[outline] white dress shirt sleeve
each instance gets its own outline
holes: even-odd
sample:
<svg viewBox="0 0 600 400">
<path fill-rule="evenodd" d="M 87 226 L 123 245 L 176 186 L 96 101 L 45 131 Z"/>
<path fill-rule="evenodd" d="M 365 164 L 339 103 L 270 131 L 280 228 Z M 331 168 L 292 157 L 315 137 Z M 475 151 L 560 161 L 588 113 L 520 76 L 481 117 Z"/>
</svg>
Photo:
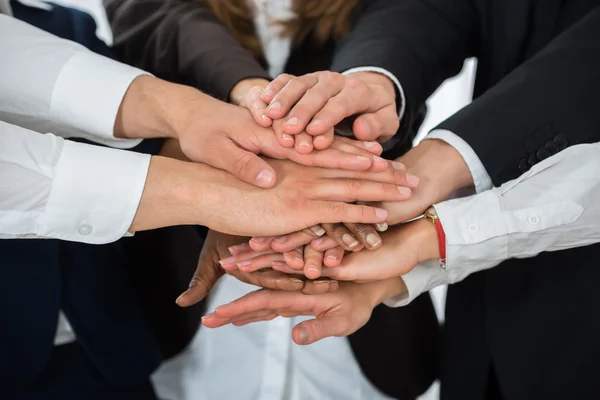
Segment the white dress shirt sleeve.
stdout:
<svg viewBox="0 0 600 400">
<path fill-rule="evenodd" d="M 144 187 L 151 156 L 120 150 L 71 142 L 51 134 L 42 134 L 0 121 L 0 238 L 53 238 L 95 244 L 111 243 L 125 235 L 134 218 Z"/>
<path fill-rule="evenodd" d="M 537 164 L 529 171 L 518 178 L 501 186 L 470 197 L 450 200 L 435 205 L 446 234 L 446 271 L 441 269 L 437 260 L 419 265 L 403 277 L 408 288 L 408 296 L 386 302 L 390 306 L 405 305 L 421 293 L 440 285 L 459 282 L 472 273 L 491 268 L 508 259 L 533 257 L 543 251 L 557 251 L 594 244 L 600 242 L 600 154 L 600 143 L 573 146 Z"/>
<path fill-rule="evenodd" d="M 115 119 L 122 100 L 132 81 L 145 72 L 93 53 L 79 44 L 59 38 L 8 16 L 0 15 L 0 113 L 0 120 L 41 133 L 51 132 L 62 137 L 80 137 L 113 147 L 132 148 L 141 141 L 115 138 L 113 134 Z"/>
</svg>

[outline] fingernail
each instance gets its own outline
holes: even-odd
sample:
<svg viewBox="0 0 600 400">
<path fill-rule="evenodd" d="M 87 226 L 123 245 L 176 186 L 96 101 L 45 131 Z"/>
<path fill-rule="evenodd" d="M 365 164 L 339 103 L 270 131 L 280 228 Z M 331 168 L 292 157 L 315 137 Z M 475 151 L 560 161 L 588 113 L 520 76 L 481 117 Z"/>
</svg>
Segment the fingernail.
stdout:
<svg viewBox="0 0 600 400">
<path fill-rule="evenodd" d="M 345 233 L 342 237 L 342 241 L 350 248 L 356 247 L 359 243 L 352 235 Z"/>
<path fill-rule="evenodd" d="M 270 97 L 274 95 L 274 92 L 272 90 L 268 89 L 266 90 L 262 93 L 263 98 L 264 97 Z"/>
<path fill-rule="evenodd" d="M 230 253 L 231 254 L 235 256 L 237 254 L 246 251 L 248 248 L 248 244 L 246 243 L 242 243 L 244 244 L 235 245 L 228 248 L 228 249 Z"/>
<path fill-rule="evenodd" d="M 302 327 L 298 329 L 299 341 L 302 343 L 307 343 L 309 339 L 309 333 L 307 329 Z"/>
<path fill-rule="evenodd" d="M 379 163 L 383 162 L 387 163 L 387 159 L 386 161 L 384 158 L 377 156 L 373 156 L 374 163 L 375 162 L 381 162 Z"/>
<path fill-rule="evenodd" d="M 373 148 L 377 146 L 377 142 L 371 141 L 367 141 L 363 142 L 365 147 L 368 148 Z"/>
<path fill-rule="evenodd" d="M 253 241 L 259 244 L 261 244 L 267 239 L 264 237 L 254 237 L 250 240 Z"/>
<path fill-rule="evenodd" d="M 311 147 L 311 143 L 305 140 L 301 140 L 299 143 L 299 146 L 307 147 Z"/>
<path fill-rule="evenodd" d="M 299 120 L 296 116 L 289 118 L 286 123 L 286 125 L 297 126 L 299 125 Z"/>
<path fill-rule="evenodd" d="M 292 143 L 294 139 L 293 138 L 291 135 L 283 133 L 282 135 L 282 139 L 285 141 L 292 141 Z"/>
<path fill-rule="evenodd" d="M 405 168 L 404 164 L 397 162 L 392 162 L 392 165 L 394 169 L 400 171 L 404 171 L 405 169 Z M 408 177 L 407 178 L 408 180 Z"/>
<path fill-rule="evenodd" d="M 334 255 L 329 255 L 325 258 L 330 259 L 337 260 L 337 257 Z"/>
<path fill-rule="evenodd" d="M 317 246 L 319 246 L 323 243 L 324 239 L 325 238 L 317 238 L 319 239 L 315 239 L 311 242 L 313 243 Z"/>
<path fill-rule="evenodd" d="M 234 256 L 232 257 L 230 257 L 219 260 L 219 263 L 222 267 L 225 264 L 230 264 L 235 262 L 236 261 L 236 257 Z"/>
<path fill-rule="evenodd" d="M 313 233 L 318 236 L 322 236 L 326 233 L 325 229 L 320 226 L 314 226 L 309 228 L 309 230 Z"/>
<path fill-rule="evenodd" d="M 368 234 L 366 238 L 366 242 L 372 247 L 374 247 L 378 246 L 381 242 L 381 240 L 377 235 L 373 234 Z"/>
<path fill-rule="evenodd" d="M 262 186 L 270 185 L 274 179 L 274 175 L 271 171 L 267 170 L 263 170 L 257 175 L 256 179 L 256 183 Z"/>
<path fill-rule="evenodd" d="M 281 243 L 285 242 L 287 238 L 285 235 L 274 239 L 276 242 Z"/>
<path fill-rule="evenodd" d="M 263 120 L 268 120 L 269 118 L 266 114 L 262 114 L 261 117 Z"/>
<path fill-rule="evenodd" d="M 386 223 L 379 223 L 381 224 L 376 224 L 376 227 L 379 232 L 383 232 L 387 230 L 388 228 L 388 224 Z"/>
<path fill-rule="evenodd" d="M 325 136 L 321 135 L 317 136 L 314 139 L 314 141 L 323 141 L 327 139 Z"/>
<path fill-rule="evenodd" d="M 313 271 L 318 272 L 318 268 L 315 266 L 309 266 L 305 268 L 309 271 Z"/>
<path fill-rule="evenodd" d="M 322 124 L 323 123 L 319 120 L 312 120 L 310 124 L 308 125 L 311 126 L 317 126 Z"/>
<path fill-rule="evenodd" d="M 398 191 L 401 195 L 406 196 L 410 196 L 412 192 L 411 189 L 403 186 L 397 186 Z"/>
<path fill-rule="evenodd" d="M 187 291 L 183 293 L 176 299 L 175 303 L 178 305 L 179 305 L 182 298 L 185 297 L 185 296 L 187 292 Z"/>
<path fill-rule="evenodd" d="M 303 284 L 305 283 L 301 280 L 296 278 L 290 278 L 290 281 L 294 283 L 298 283 Z"/>
<path fill-rule="evenodd" d="M 376 218 L 381 219 L 386 219 L 388 215 L 388 213 L 386 210 L 378 208 L 376 208 L 375 211 Z"/>
<path fill-rule="evenodd" d="M 323 284 L 325 283 L 329 284 L 331 282 L 328 280 L 314 280 L 313 283 L 319 285 L 319 284 Z"/>
<path fill-rule="evenodd" d="M 278 110 L 282 108 L 282 104 L 278 101 L 271 103 L 267 108 L 267 110 Z"/>
<path fill-rule="evenodd" d="M 406 179 L 408 184 L 412 186 L 417 186 L 419 182 L 419 178 L 418 177 L 407 172 L 406 175 Z"/>
<path fill-rule="evenodd" d="M 363 156 L 356 156 L 358 160 L 363 161 L 369 161 L 371 160 L 367 157 Z"/>
<path fill-rule="evenodd" d="M 241 268 L 246 267 L 252 264 L 252 261 L 250 260 L 244 260 L 246 261 L 241 261 L 236 263 L 237 266 Z"/>
</svg>

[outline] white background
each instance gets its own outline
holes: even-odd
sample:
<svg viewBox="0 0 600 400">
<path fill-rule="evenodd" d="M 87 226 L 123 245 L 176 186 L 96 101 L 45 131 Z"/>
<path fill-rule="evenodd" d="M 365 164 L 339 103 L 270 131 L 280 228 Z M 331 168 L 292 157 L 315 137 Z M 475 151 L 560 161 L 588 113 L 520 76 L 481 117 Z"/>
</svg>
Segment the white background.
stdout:
<svg viewBox="0 0 600 400">
<path fill-rule="evenodd" d="M 424 123 L 417 140 L 421 139 L 426 133 L 447 117 L 469 103 L 471 99 L 474 79 L 475 62 L 470 60 L 465 63 L 465 67 L 460 75 L 454 78 L 449 80 L 429 99 L 428 104 L 429 108 L 427 117 Z M 101 0 L 52 0 L 56 3 L 79 8 L 88 12 L 95 17 L 98 24 L 98 36 L 110 44 L 112 40 L 109 27 L 101 4 Z M 439 319 L 443 321 L 443 307 L 446 287 L 434 289 L 433 296 Z M 439 397 L 437 385 L 434 385 L 429 392 L 418 400 L 434 400 Z"/>
</svg>

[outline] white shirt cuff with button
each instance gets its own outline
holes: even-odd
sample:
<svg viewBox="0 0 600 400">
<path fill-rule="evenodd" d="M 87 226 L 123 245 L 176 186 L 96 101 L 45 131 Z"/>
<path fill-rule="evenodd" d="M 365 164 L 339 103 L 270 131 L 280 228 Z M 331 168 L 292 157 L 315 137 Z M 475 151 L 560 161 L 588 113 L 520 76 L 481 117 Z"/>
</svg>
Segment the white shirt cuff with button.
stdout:
<svg viewBox="0 0 600 400">
<path fill-rule="evenodd" d="M 507 259 L 533 257 L 544 251 L 557 251 L 600 243 L 600 144 L 585 144 L 571 147 L 537 164 L 529 171 L 518 178 L 499 187 L 470 197 L 450 200 L 435 205 L 446 234 L 446 271 L 440 269 L 438 260 L 419 265 L 403 277 L 408 288 L 408 296 L 386 302 L 390 306 L 399 306 L 407 304 L 420 294 L 440 285 L 458 282 L 473 273 L 494 267 Z"/>
<path fill-rule="evenodd" d="M 447 130 L 436 129 L 430 132 L 423 140 L 435 139 L 444 141 L 456 149 L 460 153 L 468 167 L 472 175 L 475 189 L 478 194 L 493 187 L 491 179 L 480 159 L 468 143 L 452 132 Z"/>
<path fill-rule="evenodd" d="M 67 141 L 51 134 L 40 134 L 12 125 L 0 122 L 0 210 L 0 238 L 53 238 L 95 244 L 102 244 L 115 241 L 125 235 L 134 218 L 144 187 L 150 160 L 149 155 Z"/>
<path fill-rule="evenodd" d="M 2 72 L 0 76 L 0 120 L 42 133 L 51 132 L 62 137 L 79 137 L 113 147 L 131 148 L 139 144 L 141 140 L 118 139 L 113 136 L 115 119 L 123 98 L 134 78 L 147 73 L 141 70 L 125 65 L 93 53 L 81 45 L 57 37 L 8 16 L 0 15 L 0 55 L 2 59 Z"/>
</svg>

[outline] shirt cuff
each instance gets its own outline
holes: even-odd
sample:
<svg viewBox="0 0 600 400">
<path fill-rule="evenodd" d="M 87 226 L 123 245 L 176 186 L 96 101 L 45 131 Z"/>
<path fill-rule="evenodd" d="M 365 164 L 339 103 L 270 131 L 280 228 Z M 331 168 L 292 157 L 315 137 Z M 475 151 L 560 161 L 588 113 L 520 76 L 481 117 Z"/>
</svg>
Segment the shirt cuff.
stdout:
<svg viewBox="0 0 600 400">
<path fill-rule="evenodd" d="M 133 220 L 142 195 L 151 157 L 148 155 L 66 141 L 56 168 L 52 187 L 45 211 L 40 221 L 40 236 L 93 244 L 106 244 L 117 240 L 125 235 Z"/>
<path fill-rule="evenodd" d="M 406 100 L 404 91 L 400 83 L 396 77 L 390 72 L 383 68 L 366 66 L 367 67 L 361 67 L 353 68 L 343 72 L 343 75 L 348 75 L 353 73 L 364 72 L 373 72 L 381 74 L 389 78 L 395 85 L 398 91 L 400 99 L 400 104 L 398 112 L 399 117 L 400 121 L 404 115 L 406 107 Z"/>
<path fill-rule="evenodd" d="M 81 52 L 74 55 L 63 67 L 56 81 L 51 102 L 50 117 L 64 131 L 68 131 L 74 128 L 81 132 L 72 136 L 77 136 L 112 147 L 121 148 L 133 148 L 142 140 L 120 139 L 114 137 L 114 126 L 117 114 L 123 99 L 130 85 L 134 79 L 147 73 L 142 70 L 125 65 L 96 54 L 85 52 Z"/>
<path fill-rule="evenodd" d="M 394 308 L 408 305 L 417 297 L 423 293 L 437 286 L 447 284 L 448 274 L 440 268 L 439 260 L 432 260 L 419 264 L 402 277 L 407 288 L 408 292 L 400 296 L 386 300 L 384 303 L 386 306 Z"/>
<path fill-rule="evenodd" d="M 473 180 L 476 192 L 479 193 L 492 188 L 492 181 L 483 164 L 475 152 L 467 142 L 454 133 L 447 130 L 437 129 L 429 133 L 424 139 L 435 139 L 444 141 L 456 149 L 461 154 L 471 173 Z"/>
</svg>

